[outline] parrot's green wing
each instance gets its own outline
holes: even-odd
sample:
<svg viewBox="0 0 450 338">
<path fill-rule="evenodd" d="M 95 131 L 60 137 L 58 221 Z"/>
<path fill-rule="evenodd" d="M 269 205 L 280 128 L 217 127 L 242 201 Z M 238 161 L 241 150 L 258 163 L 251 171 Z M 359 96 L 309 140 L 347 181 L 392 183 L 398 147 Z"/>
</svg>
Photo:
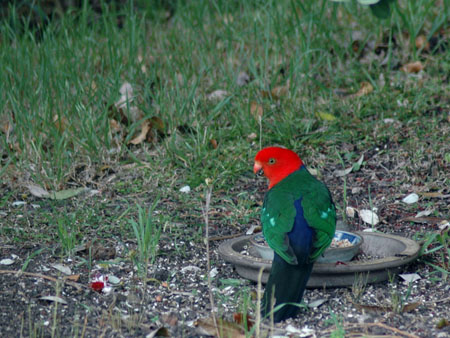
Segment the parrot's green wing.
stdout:
<svg viewBox="0 0 450 338">
<path fill-rule="evenodd" d="M 326 186 L 321 182 L 316 180 L 313 184 L 313 187 L 306 192 L 301 202 L 305 218 L 309 226 L 314 229 L 315 233 L 313 241 L 313 250 L 310 256 L 311 261 L 316 260 L 330 244 L 334 236 L 336 223 L 336 211 L 330 194 Z"/>
<path fill-rule="evenodd" d="M 261 220 L 264 237 L 271 248 L 289 264 L 298 264 L 297 259 L 289 243 L 288 234 L 293 228 L 296 215 L 296 211 L 294 203 L 296 199 L 296 195 L 300 192 L 292 189 L 292 185 L 296 174 L 292 174 L 284 179 L 268 191 L 265 196 L 263 207 L 261 211 Z"/>
</svg>

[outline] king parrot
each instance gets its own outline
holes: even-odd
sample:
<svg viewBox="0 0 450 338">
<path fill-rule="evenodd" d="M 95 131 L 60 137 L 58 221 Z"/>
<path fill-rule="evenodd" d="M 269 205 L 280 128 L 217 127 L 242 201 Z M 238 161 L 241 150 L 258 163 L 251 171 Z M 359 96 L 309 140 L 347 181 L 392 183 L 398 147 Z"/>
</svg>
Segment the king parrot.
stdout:
<svg viewBox="0 0 450 338">
<path fill-rule="evenodd" d="M 261 221 L 265 240 L 274 251 L 274 257 L 271 270 L 262 301 L 262 313 L 264 317 L 269 315 L 271 310 L 276 308 L 281 304 L 288 303 L 274 312 L 274 321 L 278 322 L 296 315 L 299 309 L 294 303 L 300 303 L 315 261 L 330 244 L 335 233 L 336 219 L 335 207 L 330 192 L 324 183 L 318 180 L 309 173 L 299 156 L 293 151 L 279 147 L 267 147 L 258 152 L 255 158 L 254 167 L 255 174 L 264 175 L 269 181 L 269 186 L 266 194 L 261 212 Z"/>
</svg>

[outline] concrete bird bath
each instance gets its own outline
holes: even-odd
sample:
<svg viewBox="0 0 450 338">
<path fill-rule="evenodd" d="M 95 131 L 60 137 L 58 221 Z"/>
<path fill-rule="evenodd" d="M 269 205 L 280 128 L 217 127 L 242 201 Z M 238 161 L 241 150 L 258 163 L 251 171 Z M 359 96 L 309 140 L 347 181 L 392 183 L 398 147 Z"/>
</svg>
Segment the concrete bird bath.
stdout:
<svg viewBox="0 0 450 338">
<path fill-rule="evenodd" d="M 352 286 L 356 278 L 362 275 L 368 283 L 382 282 L 388 279 L 390 275 L 400 272 L 403 266 L 418 258 L 420 246 L 412 240 L 398 236 L 372 232 L 356 232 L 363 240 L 360 250 L 370 258 L 362 260 L 353 260 L 342 264 L 338 263 L 316 263 L 306 287 L 329 287 Z M 253 281 L 257 281 L 260 268 L 264 268 L 261 282 L 266 283 L 271 267 L 271 261 L 262 258 L 250 242 L 251 236 L 243 236 L 223 242 L 219 247 L 219 253 L 224 260 L 235 265 L 236 270 L 239 275 Z M 242 251 L 247 251 L 246 255 Z"/>
</svg>

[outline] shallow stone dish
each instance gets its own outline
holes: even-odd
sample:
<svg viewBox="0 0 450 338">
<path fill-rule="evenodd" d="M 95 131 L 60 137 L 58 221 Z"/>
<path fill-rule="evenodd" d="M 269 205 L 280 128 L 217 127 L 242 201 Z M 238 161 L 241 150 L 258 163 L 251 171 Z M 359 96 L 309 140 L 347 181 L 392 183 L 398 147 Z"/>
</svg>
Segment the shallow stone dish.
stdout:
<svg viewBox="0 0 450 338">
<path fill-rule="evenodd" d="M 365 283 L 373 283 L 385 281 L 391 276 L 402 271 L 405 265 L 416 260 L 419 254 L 420 247 L 415 241 L 399 236 L 373 232 L 356 232 L 363 240 L 361 250 L 367 258 L 363 260 L 354 260 L 344 263 L 316 263 L 306 287 L 330 287 L 351 286 L 357 280 L 362 278 Z M 220 245 L 218 250 L 221 257 L 226 261 L 234 264 L 237 273 L 241 276 L 256 282 L 258 278 L 259 270 L 263 267 L 262 282 L 267 282 L 271 267 L 271 261 L 262 258 L 250 242 L 250 236 L 242 236 L 224 242 Z"/>
<path fill-rule="evenodd" d="M 347 240 L 350 245 L 345 247 L 329 247 L 317 260 L 318 263 L 327 263 L 346 262 L 351 261 L 354 256 L 358 253 L 363 242 L 362 237 L 357 234 L 340 230 L 336 230 L 334 237 L 334 241 L 342 241 Z M 269 260 L 273 260 L 273 251 L 267 244 L 261 232 L 250 237 L 249 241 L 255 248 L 263 259 Z"/>
</svg>

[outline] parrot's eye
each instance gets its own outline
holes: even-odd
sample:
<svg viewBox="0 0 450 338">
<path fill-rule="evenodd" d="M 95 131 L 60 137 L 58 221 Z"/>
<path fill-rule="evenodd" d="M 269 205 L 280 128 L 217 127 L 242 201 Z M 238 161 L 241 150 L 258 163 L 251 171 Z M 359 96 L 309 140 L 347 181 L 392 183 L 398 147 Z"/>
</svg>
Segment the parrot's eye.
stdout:
<svg viewBox="0 0 450 338">
<path fill-rule="evenodd" d="M 270 158 L 269 160 L 269 164 L 275 164 L 276 160 L 274 158 Z"/>
</svg>

